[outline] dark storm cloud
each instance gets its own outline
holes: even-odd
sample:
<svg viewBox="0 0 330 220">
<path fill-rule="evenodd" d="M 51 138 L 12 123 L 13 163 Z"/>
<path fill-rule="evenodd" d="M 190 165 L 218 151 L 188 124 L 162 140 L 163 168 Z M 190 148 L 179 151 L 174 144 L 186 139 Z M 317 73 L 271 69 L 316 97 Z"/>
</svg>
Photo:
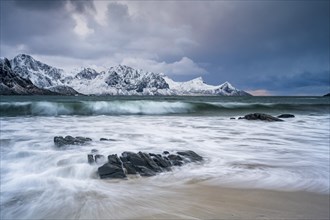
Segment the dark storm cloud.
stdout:
<svg viewBox="0 0 330 220">
<path fill-rule="evenodd" d="M 94 2 L 93 1 L 81 0 L 29 0 L 14 0 L 15 3 L 18 7 L 27 9 L 32 10 L 54 10 L 63 9 L 63 8 L 67 2 L 70 2 L 76 11 L 82 13 L 89 10 L 95 10 Z"/>
<path fill-rule="evenodd" d="M 55 47 L 59 45 L 54 38 L 62 32 L 73 27 L 74 23 L 68 14 L 64 12 L 64 10 L 53 10 L 46 11 L 42 9 L 44 3 L 37 4 L 35 3 L 30 6 L 15 7 L 12 1 L 5 1 L 1 3 L 1 42 L 7 45 L 25 45 L 29 48 L 33 48 L 38 44 L 48 43 L 48 47 L 43 48 L 45 49 Z M 52 36 L 53 40 L 46 42 L 47 36 Z M 33 7 L 39 11 L 29 10 L 29 7 Z"/>
<path fill-rule="evenodd" d="M 321 91 L 330 87 L 323 82 L 330 82 L 325 78 L 329 71 L 329 1 L 164 1 L 117 1 L 29 0 L 18 0 L 14 1 L 1 1 L 1 55 L 24 52 L 44 56 L 54 56 L 80 60 L 77 65 L 83 65 L 86 60 L 98 65 L 113 63 L 128 63 L 141 68 L 164 72 L 179 80 L 186 80 L 206 72 L 203 77 L 207 83 L 216 84 L 229 81 L 239 88 L 253 90 L 261 89 L 272 90 L 273 94 L 285 93 L 302 94 L 307 87 L 306 93 Z M 100 15 L 103 9 L 104 17 Z"/>
<path fill-rule="evenodd" d="M 78 13 L 83 13 L 87 11 L 94 11 L 95 13 L 95 8 L 94 3 L 93 1 L 81 0 L 70 0 L 70 2 L 73 6 L 75 11 L 80 12 Z"/>
<path fill-rule="evenodd" d="M 82 13 L 96 10 L 92 1 L 79 1 L 45 0 L 41 1 L 35 0 L 32 1 L 18 0 L 16 1 L 5 1 L 1 2 L 1 19 L 0 23 L 2 31 L 1 32 L 1 44 L 12 47 L 22 47 L 24 48 L 22 52 L 27 53 L 49 55 L 59 55 L 65 57 L 77 57 L 90 58 L 94 55 L 91 51 L 91 46 L 86 45 L 73 31 L 76 23 L 72 17 L 72 12 Z M 64 5 L 69 2 L 72 9 L 70 12 L 66 10 Z"/>
<path fill-rule="evenodd" d="M 15 3 L 17 7 L 22 8 L 24 8 L 30 10 L 54 10 L 59 9 L 63 7 L 66 1 L 60 0 L 35 0 L 31 1 L 23 0 L 14 0 L 13 2 Z"/>
</svg>

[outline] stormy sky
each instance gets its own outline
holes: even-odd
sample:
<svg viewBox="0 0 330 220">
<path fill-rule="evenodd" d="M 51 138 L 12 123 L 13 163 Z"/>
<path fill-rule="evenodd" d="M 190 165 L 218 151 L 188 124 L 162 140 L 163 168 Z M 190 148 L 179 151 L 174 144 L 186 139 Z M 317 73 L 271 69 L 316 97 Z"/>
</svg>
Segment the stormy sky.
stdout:
<svg viewBox="0 0 330 220">
<path fill-rule="evenodd" d="M 20 53 L 26 53 L 41 61 L 53 66 L 69 70 L 80 66 L 91 67 L 101 70 L 111 66 L 121 64 L 156 72 L 162 72 L 175 80 L 182 81 L 202 76 L 206 83 L 216 85 L 228 81 L 236 87 L 258 95 L 321 95 L 330 91 L 329 55 L 329 26 L 330 8 L 329 1 L 290 1 L 283 0 L 275 1 L 103 1 L 47 0 L 1 0 L 0 28 L 1 56 L 10 59 Z"/>
</svg>

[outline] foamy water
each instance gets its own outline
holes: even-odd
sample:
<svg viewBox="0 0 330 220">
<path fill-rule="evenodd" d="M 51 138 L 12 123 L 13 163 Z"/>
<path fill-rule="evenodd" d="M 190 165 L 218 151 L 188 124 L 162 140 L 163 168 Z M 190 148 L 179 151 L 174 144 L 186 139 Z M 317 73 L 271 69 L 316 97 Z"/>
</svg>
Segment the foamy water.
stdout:
<svg viewBox="0 0 330 220">
<path fill-rule="evenodd" d="M 174 185 L 181 187 L 197 182 L 223 186 L 273 189 L 278 190 L 302 190 L 329 194 L 329 142 L 330 114 L 323 110 L 317 111 L 296 110 L 296 117 L 287 119 L 283 122 L 270 123 L 258 121 L 230 120 L 228 115 L 235 117 L 241 116 L 246 111 L 252 111 L 244 106 L 249 103 L 236 103 L 242 110 L 232 111 L 214 110 L 214 106 L 235 106 L 235 102 L 209 102 L 196 109 L 196 104 L 187 101 L 157 102 L 148 100 L 110 103 L 106 101 L 91 102 L 83 100 L 78 108 L 76 103 L 69 104 L 72 113 L 58 114 L 59 110 L 65 112 L 69 109 L 68 104 L 41 101 L 35 102 L 28 101 L 11 103 L 6 100 L 1 105 L 1 218 L 16 218 L 33 219 L 56 218 L 64 219 L 81 218 L 129 218 L 139 216 L 143 213 L 159 213 L 167 211 L 151 209 L 154 203 L 166 203 L 166 196 L 172 193 L 169 188 Z M 124 151 L 160 153 L 165 150 L 172 151 L 193 150 L 205 158 L 204 164 L 189 164 L 153 177 L 143 177 L 131 176 L 126 180 L 100 180 L 97 174 L 98 165 L 88 165 L 86 156 L 93 149 L 97 149 L 103 155 L 120 154 Z M 69 146 L 64 149 L 54 147 L 53 138 L 59 135 L 85 136 L 94 139 L 91 143 L 80 146 Z M 7 112 L 10 105 L 30 106 L 23 115 L 21 110 L 11 115 Z M 85 115 L 73 113 L 83 109 L 91 112 Z M 116 141 L 100 142 L 99 138 L 110 138 Z M 268 112 L 279 113 L 284 110 L 274 108 Z M 42 114 L 31 113 L 37 106 Z"/>
</svg>

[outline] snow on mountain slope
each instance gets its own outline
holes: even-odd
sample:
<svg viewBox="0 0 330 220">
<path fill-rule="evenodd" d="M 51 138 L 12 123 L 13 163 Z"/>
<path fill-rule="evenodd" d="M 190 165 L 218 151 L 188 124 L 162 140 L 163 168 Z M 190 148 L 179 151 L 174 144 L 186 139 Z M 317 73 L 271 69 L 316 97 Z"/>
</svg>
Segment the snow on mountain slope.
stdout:
<svg viewBox="0 0 330 220">
<path fill-rule="evenodd" d="M 130 67 L 122 65 L 120 65 L 110 68 L 105 72 L 98 73 L 94 70 L 90 69 L 89 70 L 85 69 L 74 77 L 66 80 L 65 82 L 67 86 L 70 86 L 79 92 L 86 94 L 109 95 L 155 95 L 159 93 L 158 89 L 159 90 L 165 90 L 169 88 L 164 79 L 158 74 L 141 70 L 136 70 Z"/>
<path fill-rule="evenodd" d="M 66 73 L 61 69 L 55 68 L 36 60 L 29 55 L 24 54 L 20 54 L 10 61 L 12 71 L 20 77 L 30 81 L 38 88 L 45 89 L 58 93 L 71 95 L 79 93 L 89 95 L 211 95 L 234 96 L 240 96 L 251 95 L 243 91 L 236 89 L 229 82 L 216 86 L 206 84 L 201 77 L 185 82 L 176 82 L 165 75 L 141 70 L 134 69 L 128 66 L 122 65 L 111 67 L 107 71 L 98 72 L 91 68 L 81 68 L 70 73 Z"/>
<path fill-rule="evenodd" d="M 35 85 L 40 88 L 45 88 L 58 85 L 61 84 L 59 80 L 61 78 L 64 71 L 62 69 L 58 69 L 50 66 L 39 61 L 37 61 L 29 55 L 21 54 L 20 54 L 10 61 L 13 71 L 15 72 L 22 77 L 26 79 L 30 79 L 33 83 Z"/>
<path fill-rule="evenodd" d="M 199 77 L 189 81 L 183 82 L 176 82 L 171 79 L 168 77 L 164 77 L 165 81 L 169 84 L 170 89 L 175 93 L 181 95 L 213 95 L 234 96 L 240 96 L 251 95 L 235 88 L 228 82 L 226 82 L 218 86 L 211 85 L 205 84 L 202 78 L 203 77 Z"/>
</svg>

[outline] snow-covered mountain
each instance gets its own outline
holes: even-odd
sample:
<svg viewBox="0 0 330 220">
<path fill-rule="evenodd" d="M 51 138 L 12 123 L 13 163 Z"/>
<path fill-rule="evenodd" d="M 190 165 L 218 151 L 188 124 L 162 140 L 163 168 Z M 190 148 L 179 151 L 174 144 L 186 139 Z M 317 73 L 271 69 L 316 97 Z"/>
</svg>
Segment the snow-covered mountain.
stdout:
<svg viewBox="0 0 330 220">
<path fill-rule="evenodd" d="M 21 77 L 12 70 L 11 65 L 9 60 L 5 58 L 0 58 L 0 94 L 9 95 L 17 95 L 15 94 L 26 95 L 34 94 L 43 95 L 51 95 L 56 93 L 43 89 L 39 88 L 32 83 L 31 80 L 27 79 Z"/>
<path fill-rule="evenodd" d="M 84 69 L 73 77 L 68 77 L 64 79 L 64 84 L 73 88 L 79 92 L 83 94 L 108 95 L 150 95 L 165 94 L 169 87 L 161 75 L 150 72 L 146 72 L 142 70 L 136 70 L 130 67 L 122 65 L 117 66 L 109 68 L 106 72 L 102 72 L 98 73 L 94 70 L 89 68 Z M 160 91 L 164 90 L 163 93 Z"/>
<path fill-rule="evenodd" d="M 18 77 L 25 80 L 29 80 L 35 87 L 61 94 L 71 95 L 79 93 L 87 95 L 210 95 L 233 96 L 245 96 L 250 94 L 238 89 L 234 88 L 231 84 L 227 82 L 218 86 L 208 85 L 204 83 L 201 77 L 185 82 L 176 82 L 165 75 L 136 69 L 123 65 L 112 67 L 105 71 L 98 72 L 90 68 L 82 68 L 70 74 L 66 73 L 61 69 L 55 68 L 36 60 L 29 55 L 21 54 L 10 61 L 8 67 L 13 74 Z M 4 69 L 0 68 L 2 78 L 4 74 Z"/>
</svg>

